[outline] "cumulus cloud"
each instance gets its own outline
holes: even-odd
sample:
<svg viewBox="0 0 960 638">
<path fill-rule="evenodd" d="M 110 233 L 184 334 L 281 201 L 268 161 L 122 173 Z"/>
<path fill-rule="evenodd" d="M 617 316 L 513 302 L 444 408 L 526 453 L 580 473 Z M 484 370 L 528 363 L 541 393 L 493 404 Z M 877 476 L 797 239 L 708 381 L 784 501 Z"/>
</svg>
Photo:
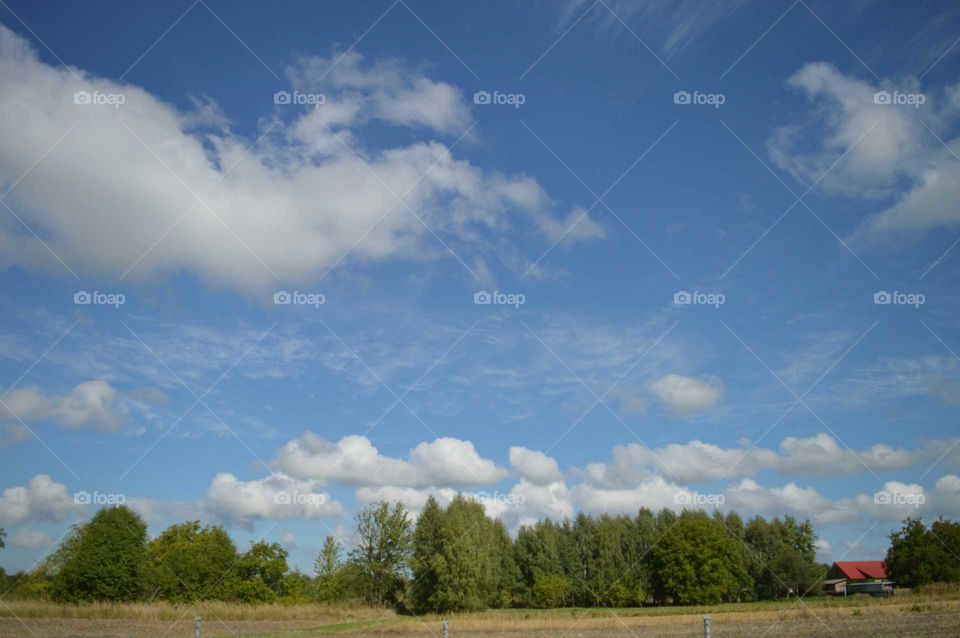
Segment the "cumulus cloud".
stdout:
<svg viewBox="0 0 960 638">
<path fill-rule="evenodd" d="M 832 556 L 833 550 L 831 543 L 825 539 L 819 537 L 815 543 L 816 552 L 819 560 L 823 562 L 831 562 L 824 560 Z"/>
<path fill-rule="evenodd" d="M 444 507 L 448 505 L 457 494 L 457 490 L 449 488 L 441 488 L 431 487 L 422 489 L 410 487 L 388 486 L 362 487 L 355 491 L 355 496 L 361 504 L 366 505 L 380 501 L 393 502 L 398 501 L 403 503 L 412 518 L 417 518 L 431 495 Z"/>
<path fill-rule="evenodd" d="M 950 95 L 956 87 L 948 87 L 943 91 L 923 90 L 916 78 L 906 78 L 897 83 L 886 81 L 876 85 L 843 74 L 832 65 L 820 62 L 805 65 L 788 81 L 789 85 L 801 91 L 814 106 L 808 125 L 781 127 L 768 141 L 767 145 L 773 161 L 804 184 L 811 184 L 827 172 L 820 185 L 829 192 L 851 196 L 893 201 L 867 220 L 858 234 L 868 240 L 880 240 L 905 232 L 923 232 L 936 227 L 960 224 L 960 167 L 952 153 L 937 140 L 938 136 L 949 146 L 957 142 L 948 135 L 950 121 L 958 110 Z M 878 90 L 893 94 L 922 94 L 926 102 L 921 106 L 875 103 L 874 96 Z"/>
<path fill-rule="evenodd" d="M 0 525 L 13 526 L 30 521 L 62 522 L 75 515 L 82 515 L 83 507 L 75 502 L 73 496 L 69 494 L 65 485 L 53 481 L 48 475 L 39 474 L 32 477 L 26 486 L 17 486 L 5 489 L 0 495 Z"/>
<path fill-rule="evenodd" d="M 790 513 L 822 522 L 833 523 L 849 522 L 858 519 L 858 514 L 855 509 L 842 502 L 832 502 L 812 487 L 802 487 L 793 482 L 781 487 L 766 488 L 751 479 L 744 479 L 724 491 L 725 504 L 729 509 L 775 515 Z"/>
<path fill-rule="evenodd" d="M 417 487 L 435 485 L 478 485 L 496 482 L 508 476 L 508 471 L 479 455 L 471 442 L 447 437 L 420 443 L 411 451 L 408 460 L 382 456 L 366 436 L 348 435 L 334 444 L 308 432 L 301 437 L 291 441 L 278 451 L 274 464 L 277 470 L 299 478 L 367 486 L 402 486 Z"/>
<path fill-rule="evenodd" d="M 49 421 L 70 429 L 92 429 L 106 431 L 116 431 L 122 423 L 122 416 L 118 411 L 117 400 L 119 392 L 105 381 L 93 380 L 78 384 L 69 393 L 62 395 L 47 393 L 36 387 L 15 389 L 8 394 L 0 406 L 0 418 L 17 418 L 27 421 Z"/>
<path fill-rule="evenodd" d="M 265 116 L 258 141 L 233 134 L 217 109 L 204 103 L 192 112 L 182 112 L 142 88 L 43 63 L 26 41 L 0 24 L 0 107 L 6 115 L 0 123 L 0 179 L 10 184 L 31 169 L 6 200 L 60 258 L 78 273 L 113 276 L 127 272 L 133 280 L 186 271 L 206 282 L 258 295 L 276 287 L 278 278 L 293 285 L 311 281 L 339 261 L 367 262 L 395 258 L 421 259 L 447 254 L 436 247 L 435 233 L 457 248 L 481 254 L 489 249 L 489 234 L 504 236 L 517 225 L 534 226 L 546 240 L 557 236 L 553 202 L 534 179 L 483 170 L 452 155 L 443 144 L 426 138 L 387 149 L 360 145 L 358 129 L 371 120 L 408 128 L 414 134 L 458 135 L 468 129 L 472 118 L 459 90 L 398 62 L 369 63 L 351 51 L 322 79 L 333 58 L 303 59 L 288 71 L 291 88 L 300 92 L 321 91 L 326 100 L 317 108 L 293 104 L 273 106 L 273 95 L 264 95 Z M 39 241 L 7 218 L 0 226 L 0 251 L 6 266 L 62 269 Z M 589 239 L 600 235 L 586 218 L 571 237 Z M 95 102 L 122 94 L 120 108 Z M 89 104 L 75 104 L 75 95 L 92 96 Z M 194 127 L 212 123 L 224 128 L 198 131 Z"/>
<path fill-rule="evenodd" d="M 52 547 L 54 543 L 54 539 L 46 533 L 40 531 L 27 528 L 21 528 L 11 535 L 9 541 L 12 546 L 23 549 L 43 549 Z"/>
<path fill-rule="evenodd" d="M 665 508 L 676 510 L 682 509 L 683 505 L 679 503 L 677 495 L 686 491 L 683 486 L 673 483 L 659 476 L 644 479 L 630 487 L 599 487 L 585 482 L 574 486 L 571 490 L 571 500 L 578 509 L 593 513 L 624 514 L 635 514 L 642 507 L 658 510 Z"/>
<path fill-rule="evenodd" d="M 272 519 L 276 520 L 293 519 L 310 520 L 343 515 L 342 505 L 331 498 L 329 494 L 317 491 L 318 482 L 298 480 L 285 475 L 275 473 L 261 479 L 242 481 L 232 474 L 221 472 L 214 477 L 206 495 L 206 507 L 224 520 L 250 529 L 254 522 L 261 519 Z"/>
<path fill-rule="evenodd" d="M 414 518 L 418 517 L 429 497 L 433 496 L 443 508 L 459 494 L 465 498 L 481 503 L 488 517 L 502 520 L 508 528 L 513 529 L 546 516 L 556 520 L 571 518 L 576 514 L 570 490 L 563 481 L 537 484 L 522 478 L 508 492 L 468 491 L 434 487 L 420 488 L 392 486 L 372 487 L 362 487 L 356 491 L 355 496 L 360 503 L 367 504 L 379 501 L 401 501 Z"/>
<path fill-rule="evenodd" d="M 665 406 L 677 416 L 690 416 L 708 410 L 718 403 L 724 395 L 725 391 L 722 381 L 718 377 L 708 376 L 700 378 L 688 377 L 675 374 L 669 374 L 656 380 L 650 384 L 650 389 Z"/>
<path fill-rule="evenodd" d="M 509 451 L 509 459 L 511 467 L 525 479 L 536 485 L 543 485 L 563 480 L 563 475 L 556 460 L 539 451 L 533 450 L 520 446 L 512 446 Z"/>
<path fill-rule="evenodd" d="M 661 474 L 679 481 L 692 483 L 753 476 L 764 470 L 770 470 L 782 475 L 801 475 L 818 476 L 888 471 L 909 467 L 921 462 L 935 460 L 943 454 L 944 447 L 950 448 L 955 440 L 931 441 L 916 449 L 895 448 L 886 444 L 876 444 L 864 450 L 848 450 L 827 433 L 819 433 L 810 437 L 785 437 L 777 450 L 745 445 L 727 448 L 697 440 L 684 444 L 670 444 L 655 449 L 636 443 L 613 447 L 610 461 L 588 464 L 582 473 L 585 479 L 593 485 L 604 487 L 630 486 L 655 474 Z"/>
</svg>

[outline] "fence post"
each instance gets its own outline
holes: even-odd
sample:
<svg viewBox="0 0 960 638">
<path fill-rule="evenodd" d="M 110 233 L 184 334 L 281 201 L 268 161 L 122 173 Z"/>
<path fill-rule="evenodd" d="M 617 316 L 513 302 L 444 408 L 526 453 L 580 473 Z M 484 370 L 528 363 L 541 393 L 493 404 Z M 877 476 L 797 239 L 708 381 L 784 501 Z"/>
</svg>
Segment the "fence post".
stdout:
<svg viewBox="0 0 960 638">
<path fill-rule="evenodd" d="M 443 622 L 442 620 L 442 638 L 449 638 L 449 621 L 444 620 Z"/>
<path fill-rule="evenodd" d="M 195 624 L 194 631 L 194 638 L 201 638 L 201 627 L 202 617 L 196 616 L 194 620 Z"/>
<path fill-rule="evenodd" d="M 709 615 L 704 615 L 704 626 L 705 638 L 711 638 L 711 623 Z"/>
</svg>

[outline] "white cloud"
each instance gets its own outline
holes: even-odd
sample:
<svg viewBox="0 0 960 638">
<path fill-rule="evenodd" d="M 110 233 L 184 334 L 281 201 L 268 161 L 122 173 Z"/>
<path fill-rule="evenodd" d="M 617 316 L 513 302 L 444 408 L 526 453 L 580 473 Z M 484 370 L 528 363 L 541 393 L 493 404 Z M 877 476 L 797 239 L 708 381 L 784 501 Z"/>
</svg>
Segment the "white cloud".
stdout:
<svg viewBox="0 0 960 638">
<path fill-rule="evenodd" d="M 221 472 L 214 477 L 207 492 L 206 507 L 224 520 L 248 528 L 258 519 L 293 519 L 310 520 L 343 515 L 342 505 L 331 498 L 329 494 L 317 491 L 318 482 L 298 480 L 276 473 L 262 479 L 242 481 L 230 473 Z"/>
<path fill-rule="evenodd" d="M 404 504 L 413 519 L 417 518 L 431 495 L 435 498 L 442 507 L 447 506 L 457 494 L 456 490 L 449 488 L 439 488 L 433 487 L 422 489 L 410 487 L 388 486 L 364 487 L 357 489 L 354 495 L 360 503 L 365 505 L 379 501 L 393 502 L 398 501 Z"/>
<path fill-rule="evenodd" d="M 656 380 L 650 384 L 650 388 L 660 401 L 675 414 L 679 416 L 690 416 L 709 409 L 718 403 L 724 395 L 725 391 L 722 381 L 718 377 L 708 376 L 700 378 L 687 377 L 675 374 L 669 374 Z"/>
<path fill-rule="evenodd" d="M 408 460 L 382 456 L 366 437 L 355 435 L 347 436 L 335 443 L 323 439 L 308 431 L 301 438 L 290 441 L 278 451 L 274 466 L 280 471 L 299 478 L 367 486 L 399 486 L 418 487 L 436 485 L 479 485 L 497 482 L 508 475 L 507 470 L 497 467 L 493 461 L 480 457 L 471 442 L 446 437 L 418 444 L 410 453 Z"/>
<path fill-rule="evenodd" d="M 367 64 L 358 54 L 348 53 L 322 81 L 318 76 L 332 64 L 332 59 L 305 59 L 288 73 L 298 91 L 322 90 L 327 101 L 317 109 L 293 105 L 272 107 L 273 94 L 263 95 L 264 111 L 272 110 L 255 145 L 228 129 L 193 131 L 198 124 L 224 124 L 224 119 L 208 104 L 184 114 L 143 89 L 44 64 L 22 38 L 0 25 L 0 105 L 5 115 L 0 125 L 0 178 L 11 184 L 30 169 L 6 200 L 64 262 L 80 273 L 112 276 L 129 270 L 131 280 L 182 272 L 192 273 L 205 282 L 261 295 L 277 287 L 276 277 L 292 286 L 312 281 L 349 251 L 344 263 L 395 258 L 421 259 L 444 255 L 432 232 L 466 255 L 491 251 L 488 234 L 506 235 L 517 224 L 531 224 L 549 239 L 556 236 L 552 201 L 533 178 L 488 172 L 454 157 L 442 143 L 425 139 L 393 148 L 369 148 L 359 144 L 356 129 L 373 119 L 427 133 L 460 134 L 472 120 L 458 89 L 394 62 Z M 0 249 L 4 265 L 62 270 L 39 241 L 15 225 L 0 226 Z M 123 94 L 121 107 L 73 103 L 78 91 L 94 95 Z M 587 218 L 575 230 L 574 239 L 600 236 Z M 404 194 L 404 205 L 394 206 L 396 195 Z"/>
<path fill-rule="evenodd" d="M 27 528 L 21 528 L 11 535 L 9 542 L 14 547 L 25 549 L 42 549 L 51 548 L 54 543 L 54 539 L 46 533 L 40 531 Z"/>
<path fill-rule="evenodd" d="M 571 501 L 580 510 L 593 513 L 625 514 L 634 515 L 642 506 L 655 510 L 666 508 L 676 510 L 682 509 L 682 505 L 678 504 L 677 495 L 685 490 L 682 486 L 669 482 L 661 476 L 644 479 L 630 488 L 597 487 L 587 483 L 578 484 L 571 489 Z"/>
<path fill-rule="evenodd" d="M 0 524 L 11 526 L 30 521 L 62 522 L 73 515 L 82 515 L 83 507 L 74 502 L 73 496 L 69 494 L 65 485 L 53 481 L 48 475 L 39 474 L 32 477 L 26 486 L 17 486 L 5 489 L 0 496 Z"/>
<path fill-rule="evenodd" d="M 957 106 L 950 100 L 950 86 L 946 92 L 923 90 L 916 78 L 905 78 L 897 83 L 883 82 L 876 86 L 844 75 L 829 63 L 806 64 L 789 80 L 789 84 L 803 92 L 814 105 L 811 125 L 782 127 L 768 141 L 768 149 L 774 162 L 804 184 L 811 184 L 827 172 L 820 185 L 828 191 L 852 196 L 880 199 L 894 197 L 894 202 L 870 218 L 858 233 L 865 239 L 875 241 L 906 232 L 923 232 L 939 226 L 960 224 L 960 163 L 936 138 L 940 137 L 949 145 L 953 144 L 944 126 Z M 926 101 L 921 107 L 875 103 L 874 94 L 882 90 L 890 93 L 923 94 Z"/>
<path fill-rule="evenodd" d="M 765 488 L 751 479 L 743 479 L 738 484 L 731 486 L 724 491 L 725 505 L 730 509 L 776 515 L 791 513 L 825 523 L 849 522 L 859 517 L 857 511 L 844 502 L 833 502 L 823 496 L 812 487 L 801 487 L 794 483 L 790 483 L 782 487 Z"/>
<path fill-rule="evenodd" d="M 439 132 L 459 135 L 469 127 L 472 121 L 469 109 L 458 89 L 446 83 L 434 81 L 407 67 L 400 60 L 387 60 L 365 65 L 363 56 L 353 50 L 342 55 L 335 55 L 328 58 L 306 58 L 287 70 L 286 74 L 292 85 L 302 92 L 318 91 L 327 99 L 299 122 L 300 132 L 324 130 L 311 125 L 322 121 L 331 127 L 355 125 L 373 119 L 383 120 L 397 125 L 426 127 Z"/>
<path fill-rule="evenodd" d="M 938 515 L 949 516 L 960 516 L 960 477 L 952 474 L 941 477 L 936 483 L 934 489 L 930 495 L 931 499 L 929 509 Z"/>
<path fill-rule="evenodd" d="M 0 403 L 0 418 L 19 418 L 25 421 L 51 421 L 63 427 L 71 429 L 93 429 L 105 431 L 116 431 L 123 421 L 116 404 L 119 392 L 105 381 L 93 380 L 78 384 L 68 394 L 60 395 L 46 393 L 36 387 L 15 389 L 4 398 L 4 405 Z"/>
<path fill-rule="evenodd" d="M 725 448 L 698 440 L 683 444 L 672 444 L 652 449 L 636 443 L 613 447 L 610 461 L 589 464 L 582 473 L 588 482 L 598 487 L 628 487 L 655 474 L 660 474 L 684 483 L 692 483 L 753 476 L 764 470 L 770 470 L 782 475 L 807 475 L 816 476 L 888 471 L 909 467 L 925 460 L 935 460 L 952 441 L 932 441 L 917 449 L 909 450 L 878 443 L 864 450 L 847 450 L 828 433 L 819 433 L 810 437 L 785 437 L 777 450 L 742 445 L 738 447 Z"/>
<path fill-rule="evenodd" d="M 4 447 L 8 445 L 12 445 L 26 441 L 32 436 L 29 429 L 17 423 L 8 423 L 4 424 L 0 424 L 0 448 Z"/>
<path fill-rule="evenodd" d="M 818 559 L 822 562 L 831 562 L 828 560 L 832 555 L 833 549 L 831 543 L 825 539 L 821 538 L 818 538 L 815 544 Z"/>
<path fill-rule="evenodd" d="M 509 461 L 514 470 L 524 478 L 536 485 L 543 485 L 563 480 L 563 474 L 560 470 L 556 460 L 539 451 L 533 450 L 520 446 L 512 446 L 509 451 Z"/>
<path fill-rule="evenodd" d="M 455 489 L 434 487 L 418 488 L 394 486 L 364 487 L 357 490 L 355 494 L 358 501 L 363 505 L 379 501 L 401 501 L 414 519 L 418 516 L 431 495 L 445 508 L 459 493 L 465 498 L 481 503 L 488 517 L 502 520 L 509 529 L 516 529 L 519 525 L 545 517 L 560 520 L 574 517 L 575 509 L 570 497 L 570 489 L 561 481 L 544 484 L 536 484 L 522 478 L 507 493 L 498 492 L 460 491 Z"/>
<path fill-rule="evenodd" d="M 635 392 L 621 385 L 617 385 L 608 391 L 607 395 L 619 399 L 619 412 L 625 416 L 636 416 L 644 413 L 646 409 L 646 404 L 642 397 Z"/>
</svg>

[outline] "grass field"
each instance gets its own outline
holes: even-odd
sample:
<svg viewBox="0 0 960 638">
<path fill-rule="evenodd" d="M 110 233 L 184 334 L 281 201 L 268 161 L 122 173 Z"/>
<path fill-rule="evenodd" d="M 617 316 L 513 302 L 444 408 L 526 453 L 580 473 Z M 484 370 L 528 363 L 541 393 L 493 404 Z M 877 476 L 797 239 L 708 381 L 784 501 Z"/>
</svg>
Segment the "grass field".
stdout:
<svg viewBox="0 0 960 638">
<path fill-rule="evenodd" d="M 898 636 L 960 636 L 960 595 L 953 591 L 925 594 L 906 594 L 888 599 L 857 597 L 846 599 L 809 599 L 800 604 L 795 601 L 731 604 L 708 607 L 663 607 L 616 609 L 502 610 L 449 615 L 451 636 L 494 637 L 539 636 L 686 637 L 703 636 L 703 615 L 709 612 L 715 638 Z M 162 603 L 150 604 L 61 606 L 42 601 L 0 601 L 0 637 L 49 638 L 172 638 L 193 636 L 193 617 L 203 616 L 203 637 L 286 638 L 333 635 L 348 638 L 364 636 L 440 637 L 441 616 L 406 617 L 389 611 L 359 607 L 311 605 L 277 605 L 249 606 L 225 603 L 176 606 Z"/>
</svg>

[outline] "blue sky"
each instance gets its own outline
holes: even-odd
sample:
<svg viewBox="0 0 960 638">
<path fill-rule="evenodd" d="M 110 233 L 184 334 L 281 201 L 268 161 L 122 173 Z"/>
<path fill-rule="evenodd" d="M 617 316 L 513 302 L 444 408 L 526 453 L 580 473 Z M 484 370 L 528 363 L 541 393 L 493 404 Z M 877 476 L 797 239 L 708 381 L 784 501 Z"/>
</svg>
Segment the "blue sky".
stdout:
<svg viewBox="0 0 960 638">
<path fill-rule="evenodd" d="M 0 296 L 0 524 L 9 534 L 0 566 L 30 568 L 93 504 L 122 499 L 146 516 L 153 534 L 175 521 L 197 518 L 225 525 L 241 546 L 262 537 L 286 545 L 296 566 L 307 567 L 328 532 L 349 540 L 352 514 L 367 501 L 400 498 L 415 512 L 429 494 L 471 493 L 512 528 L 541 517 L 701 506 L 812 519 L 821 535 L 821 560 L 881 558 L 889 531 L 906 515 L 960 516 L 960 448 L 955 424 L 960 397 L 960 332 L 957 328 L 960 219 L 960 11 L 949 3 L 823 3 L 495 2 L 476 7 L 414 2 L 229 4 L 205 0 L 175 4 L 7 2 L 0 10 L 1 185 Z"/>
</svg>

